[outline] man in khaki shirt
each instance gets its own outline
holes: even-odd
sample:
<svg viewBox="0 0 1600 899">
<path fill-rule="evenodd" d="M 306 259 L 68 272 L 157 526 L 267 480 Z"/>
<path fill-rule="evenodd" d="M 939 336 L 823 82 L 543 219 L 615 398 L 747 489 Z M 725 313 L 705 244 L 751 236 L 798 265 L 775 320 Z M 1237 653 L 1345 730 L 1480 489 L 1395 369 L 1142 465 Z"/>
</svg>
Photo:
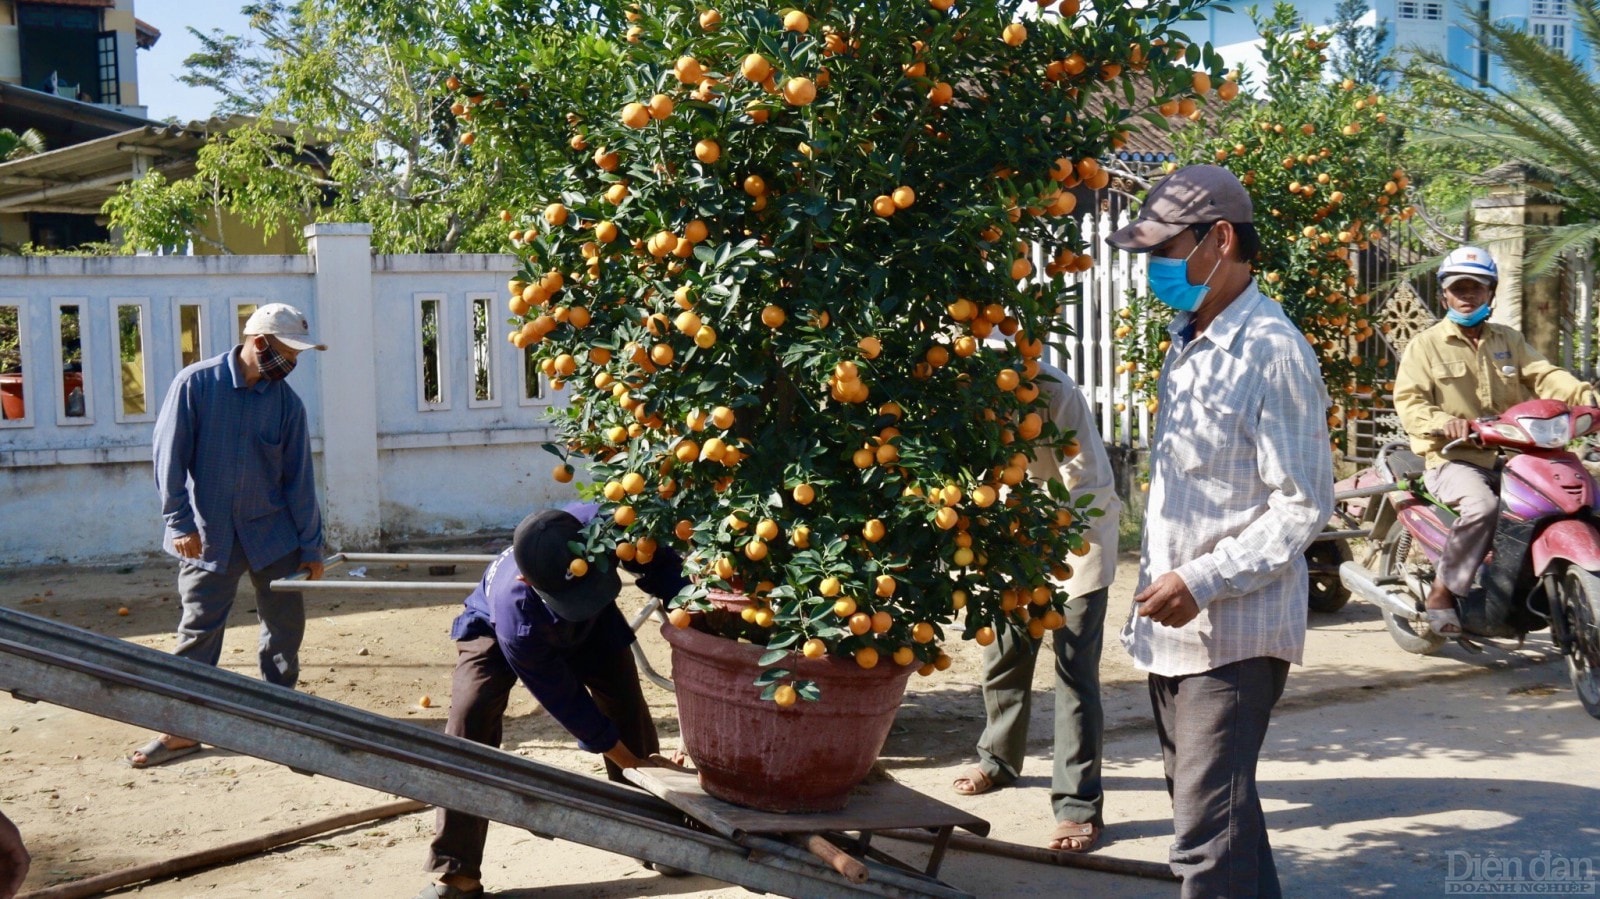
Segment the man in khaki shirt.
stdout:
<svg viewBox="0 0 1600 899">
<path fill-rule="evenodd" d="M 1442 554 L 1438 574 L 1426 602 L 1429 626 L 1438 635 L 1455 639 L 1462 635 L 1456 599 L 1466 594 L 1493 538 L 1498 516 L 1498 481 L 1494 451 L 1460 446 L 1447 459 L 1439 453 L 1448 442 L 1468 436 L 1470 420 L 1498 413 L 1522 401 L 1537 397 L 1576 403 L 1594 403 L 1594 388 L 1549 362 L 1512 327 L 1488 322 L 1489 306 L 1498 282 L 1498 269 L 1488 251 L 1466 245 L 1449 254 L 1438 272 L 1448 315 L 1406 345 L 1394 392 L 1396 409 L 1414 450 L 1426 461 L 1425 482 L 1431 494 L 1458 512 Z"/>
</svg>

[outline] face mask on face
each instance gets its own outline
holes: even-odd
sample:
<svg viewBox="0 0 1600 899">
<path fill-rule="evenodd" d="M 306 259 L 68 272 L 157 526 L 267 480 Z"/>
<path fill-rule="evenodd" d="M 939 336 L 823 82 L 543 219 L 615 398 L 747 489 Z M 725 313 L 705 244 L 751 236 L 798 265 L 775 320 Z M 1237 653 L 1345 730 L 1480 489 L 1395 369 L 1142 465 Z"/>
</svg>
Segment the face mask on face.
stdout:
<svg viewBox="0 0 1600 899">
<path fill-rule="evenodd" d="M 257 351 L 257 363 L 264 378 L 273 381 L 279 381 L 285 378 L 295 367 L 296 361 L 276 351 L 270 341 L 266 341 Z"/>
<path fill-rule="evenodd" d="M 1447 318 L 1452 322 L 1463 327 L 1474 327 L 1484 322 L 1490 315 L 1490 305 L 1486 303 L 1471 312 L 1463 314 L 1453 309 L 1447 310 Z"/>
<path fill-rule="evenodd" d="M 1201 284 L 1192 284 L 1189 280 L 1187 266 L 1190 258 L 1199 247 L 1198 242 L 1189 255 L 1182 259 L 1172 259 L 1152 256 L 1148 261 L 1147 281 L 1150 289 L 1161 302 L 1179 311 L 1192 312 L 1200 306 L 1209 290 L 1209 281 L 1220 265 L 1220 258 Z"/>
</svg>

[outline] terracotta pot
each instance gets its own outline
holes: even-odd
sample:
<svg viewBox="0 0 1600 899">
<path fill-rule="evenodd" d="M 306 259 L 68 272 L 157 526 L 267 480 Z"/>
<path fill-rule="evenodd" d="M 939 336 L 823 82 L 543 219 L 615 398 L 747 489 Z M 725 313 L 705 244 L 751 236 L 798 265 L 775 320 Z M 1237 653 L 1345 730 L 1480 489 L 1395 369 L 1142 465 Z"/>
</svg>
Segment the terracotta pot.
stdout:
<svg viewBox="0 0 1600 899">
<path fill-rule="evenodd" d="M 21 373 L 10 373 L 0 375 L 0 401 L 4 419 L 21 419 L 25 417 L 25 408 L 23 396 L 23 379 Z"/>
<path fill-rule="evenodd" d="M 741 805 L 773 812 L 831 812 L 845 807 L 852 789 L 868 775 L 884 744 L 913 668 L 884 661 L 872 669 L 862 669 L 852 661 L 829 658 L 810 660 L 793 654 L 778 665 L 793 672 L 792 678 L 816 681 L 821 694 L 819 702 L 800 701 L 786 709 L 760 697 L 760 688 L 754 686 L 764 648 L 669 624 L 661 628 L 672 649 L 672 669 L 684 748 L 698 769 L 701 786 L 712 796 Z"/>
</svg>

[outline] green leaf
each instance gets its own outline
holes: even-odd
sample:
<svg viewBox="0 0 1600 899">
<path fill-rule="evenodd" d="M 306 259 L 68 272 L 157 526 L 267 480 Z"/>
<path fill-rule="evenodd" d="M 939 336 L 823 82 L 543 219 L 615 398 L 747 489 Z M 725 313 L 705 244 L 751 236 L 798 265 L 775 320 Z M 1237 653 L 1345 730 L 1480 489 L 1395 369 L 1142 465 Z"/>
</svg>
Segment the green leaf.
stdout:
<svg viewBox="0 0 1600 899">
<path fill-rule="evenodd" d="M 763 671 L 754 682 L 755 685 L 765 685 L 774 683 L 779 680 L 790 675 L 790 670 L 779 668 L 771 668 Z M 788 653 L 780 654 L 780 658 Z"/>
</svg>

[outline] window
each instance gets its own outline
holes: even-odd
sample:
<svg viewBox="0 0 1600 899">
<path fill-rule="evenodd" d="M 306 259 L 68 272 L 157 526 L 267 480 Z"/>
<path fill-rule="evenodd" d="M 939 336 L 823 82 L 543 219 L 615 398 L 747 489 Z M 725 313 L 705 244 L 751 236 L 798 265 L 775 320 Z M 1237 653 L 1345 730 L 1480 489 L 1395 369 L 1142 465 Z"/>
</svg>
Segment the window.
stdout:
<svg viewBox="0 0 1600 899">
<path fill-rule="evenodd" d="M 1531 33 L 1537 40 L 1552 49 L 1565 52 L 1566 42 L 1565 38 L 1566 28 L 1564 24 L 1558 24 L 1535 22 L 1531 26 Z"/>
<path fill-rule="evenodd" d="M 85 320 L 83 299 L 57 299 L 53 302 L 55 337 L 55 371 L 60 372 L 59 393 L 56 409 L 58 425 L 82 425 L 92 423 L 91 359 L 83 350 Z"/>
<path fill-rule="evenodd" d="M 470 299 L 471 323 L 469 346 L 472 374 L 472 393 L 468 403 L 469 408 L 499 406 L 494 375 L 495 342 L 491 333 L 493 308 L 495 300 L 492 296 L 478 296 Z"/>
<path fill-rule="evenodd" d="M 440 336 L 446 332 L 444 304 L 442 295 L 416 295 L 415 318 L 418 407 L 419 411 L 448 409 L 448 383 L 444 344 Z"/>
<path fill-rule="evenodd" d="M 1567 13 L 1567 5 L 1566 0 L 1532 0 L 1530 15 L 1534 16 L 1549 17 L 1565 17 Z"/>
<path fill-rule="evenodd" d="M 145 348 L 147 344 L 145 326 L 147 320 L 148 300 L 142 298 L 113 299 L 117 326 L 115 345 L 116 358 L 113 370 L 118 388 L 118 397 L 116 419 L 120 422 L 146 421 L 152 418 L 152 404 L 147 397 L 146 386 L 149 381 L 149 367 Z"/>
<path fill-rule="evenodd" d="M 236 325 L 234 342 L 239 344 L 243 344 L 243 331 L 250 317 L 255 312 L 259 305 L 259 301 L 252 299 L 234 299 Z"/>
<path fill-rule="evenodd" d="M 530 405 L 543 404 L 545 395 L 541 371 L 533 347 L 522 349 L 522 363 L 521 367 L 522 381 L 522 388 L 519 401 L 520 405 Z"/>
<path fill-rule="evenodd" d="M 1425 0 L 1401 0 L 1397 5 L 1397 17 L 1401 19 L 1439 21 L 1443 20 L 1444 8 L 1444 2 L 1425 2 Z"/>
<path fill-rule="evenodd" d="M 19 301 L 0 303 L 0 426 L 25 426 L 31 424 L 25 399 L 24 363 L 27 352 L 26 318 Z"/>
<path fill-rule="evenodd" d="M 99 91 L 98 102 L 104 104 L 120 104 L 120 72 L 117 53 L 117 34 L 113 31 L 103 31 L 96 35 Z"/>
<path fill-rule="evenodd" d="M 205 358 L 204 345 L 205 336 L 202 326 L 202 307 L 198 304 L 179 301 L 177 308 L 178 338 L 176 345 L 178 357 L 176 361 L 178 371 Z"/>
<path fill-rule="evenodd" d="M 21 65 L 21 84 L 25 87 L 88 102 L 101 102 L 102 65 L 99 53 L 100 36 L 104 28 L 101 9 L 79 6 L 18 3 L 16 7 L 17 42 Z"/>
</svg>

